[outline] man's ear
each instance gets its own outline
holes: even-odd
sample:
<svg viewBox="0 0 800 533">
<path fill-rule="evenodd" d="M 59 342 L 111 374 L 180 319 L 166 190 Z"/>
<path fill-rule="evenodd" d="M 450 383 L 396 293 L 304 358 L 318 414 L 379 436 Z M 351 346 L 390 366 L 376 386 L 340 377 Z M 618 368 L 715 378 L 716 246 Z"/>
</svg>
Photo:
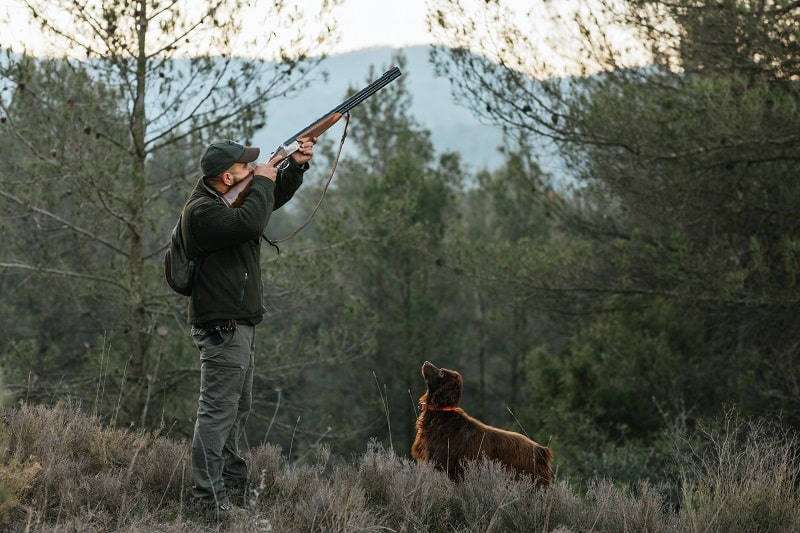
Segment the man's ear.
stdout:
<svg viewBox="0 0 800 533">
<path fill-rule="evenodd" d="M 224 184 L 229 187 L 233 185 L 234 183 L 234 178 L 233 174 L 227 171 L 226 171 L 221 175 L 221 179 Z"/>
</svg>

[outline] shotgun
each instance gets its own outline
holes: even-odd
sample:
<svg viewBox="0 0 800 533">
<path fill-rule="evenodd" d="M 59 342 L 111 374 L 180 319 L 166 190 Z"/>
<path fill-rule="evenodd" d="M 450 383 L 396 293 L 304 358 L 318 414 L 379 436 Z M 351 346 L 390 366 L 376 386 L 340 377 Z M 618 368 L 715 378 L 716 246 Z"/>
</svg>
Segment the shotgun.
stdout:
<svg viewBox="0 0 800 533">
<path fill-rule="evenodd" d="M 392 67 L 379 78 L 318 119 L 289 138 L 276 149 L 269 159 L 274 160 L 276 166 L 299 149 L 302 143 L 320 135 L 330 128 L 352 109 L 384 87 L 401 75 L 399 67 Z M 239 182 L 229 189 L 222 197 L 225 204 L 230 207 L 238 207 L 243 201 L 252 182 L 252 176 Z"/>
</svg>

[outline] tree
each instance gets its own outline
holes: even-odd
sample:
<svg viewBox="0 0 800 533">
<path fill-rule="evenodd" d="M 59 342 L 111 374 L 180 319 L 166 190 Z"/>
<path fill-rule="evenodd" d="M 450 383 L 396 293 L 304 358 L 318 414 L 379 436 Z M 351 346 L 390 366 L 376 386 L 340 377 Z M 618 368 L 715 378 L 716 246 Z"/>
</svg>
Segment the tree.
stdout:
<svg viewBox="0 0 800 533">
<path fill-rule="evenodd" d="M 421 393 L 420 367 L 425 358 L 450 356 L 455 332 L 447 329 L 440 316 L 451 298 L 452 277 L 436 264 L 446 237 L 463 173 L 454 154 L 435 154 L 429 133 L 409 115 L 408 73 L 353 110 L 347 138 L 358 155 L 339 162 L 334 184 L 330 188 L 312 226 L 303 232 L 305 249 L 291 254 L 298 273 L 281 275 L 284 279 L 302 279 L 308 299 L 303 309 L 295 298 L 291 315 L 273 316 L 283 328 L 302 317 L 305 337 L 338 339 L 335 343 L 297 351 L 288 354 L 295 366 L 305 368 L 282 388 L 287 409 L 293 409 L 292 424 L 301 413 L 305 429 L 318 426 L 317 437 L 330 428 L 324 439 L 339 453 L 363 451 L 367 436 L 377 438 L 404 454 L 410 449 L 417 398 Z M 309 367 L 306 362 L 325 355 L 329 365 Z M 322 184 L 302 189 L 316 201 Z M 402 55 L 394 63 L 404 68 Z M 303 391 L 316 390 L 312 398 Z M 279 299 L 276 305 L 292 305 Z M 374 67 L 367 78 L 376 77 Z M 328 152 L 321 146 L 319 156 Z"/>
<path fill-rule="evenodd" d="M 405 79 L 401 78 L 390 89 L 391 93 L 380 99 L 372 99 L 359 111 L 364 118 L 353 128 L 352 137 L 363 157 L 350 166 L 351 177 L 341 189 L 343 197 L 352 199 L 355 186 L 361 189 L 358 200 L 352 204 L 346 228 L 362 237 L 355 248 L 355 261 L 351 266 L 351 290 L 375 313 L 376 350 L 369 363 L 376 376 L 377 385 L 382 389 L 385 415 L 393 426 L 384 428 L 388 443 L 402 450 L 410 449 L 416 400 L 421 387 L 420 364 L 434 354 L 441 357 L 448 352 L 451 335 L 447 334 L 439 317 L 440 310 L 446 306 L 450 281 L 437 265 L 436 259 L 443 246 L 453 212 L 454 195 L 461 183 L 463 171 L 451 154 L 432 155 L 430 133 L 420 127 L 408 113 L 410 102 Z"/>
<path fill-rule="evenodd" d="M 196 173 L 198 153 L 210 139 L 224 137 L 249 138 L 262 123 L 266 103 L 301 88 L 324 56 L 312 58 L 308 55 L 333 37 L 327 13 L 337 0 L 324 1 L 321 13 L 313 13 L 319 25 L 305 25 L 308 16 L 280 3 L 262 14 L 270 21 L 281 20 L 287 38 L 279 39 L 275 31 L 247 36 L 241 27 L 246 4 L 238 0 L 222 0 L 208 3 L 104 0 L 87 3 L 30 1 L 25 1 L 31 15 L 65 55 L 63 68 L 85 73 L 82 83 L 99 86 L 105 95 L 101 105 L 75 86 L 73 96 L 59 95 L 44 77 L 30 76 L 30 57 L 10 54 L 2 73 L 7 96 L 2 102 L 3 126 L 14 145 L 17 167 L 4 172 L 2 186 L 7 209 L 31 213 L 66 226 L 65 233 L 75 236 L 78 246 L 101 248 L 102 267 L 92 273 L 82 264 L 63 272 L 46 268 L 47 260 L 24 263 L 4 254 L 4 267 L 50 276 L 58 274 L 71 278 L 92 277 L 103 302 L 116 302 L 110 317 L 106 306 L 97 310 L 99 323 L 115 323 L 114 316 L 123 317 L 124 327 L 108 333 L 113 339 L 125 332 L 123 371 L 126 376 L 126 416 L 142 424 L 148 420 L 148 400 L 156 383 L 171 385 L 171 379 L 160 379 L 157 353 L 165 353 L 156 333 L 172 328 L 171 321 L 180 316 L 185 302 L 167 294 L 156 273 L 174 213 L 165 216 L 163 206 L 180 202 Z M 15 184 L 15 173 L 29 170 L 70 179 L 52 180 L 56 191 L 71 187 L 82 192 L 93 217 L 78 221 L 75 212 L 65 211 Z M 73 125 L 83 133 L 64 138 L 73 152 L 60 152 L 41 140 L 47 125 L 55 123 L 55 114 L 72 109 L 92 109 L 92 114 L 75 115 Z M 16 105 L 24 98 L 41 99 L 38 106 Z M 295 32 L 299 28 L 321 28 L 318 33 Z"/>
<path fill-rule="evenodd" d="M 453 50 L 439 48 L 433 55 L 440 72 L 451 79 L 458 97 L 479 115 L 524 137 L 555 141 L 564 159 L 563 183 L 575 183 L 560 229 L 567 239 L 568 249 L 549 247 L 532 272 L 516 271 L 516 283 L 541 296 L 541 307 L 555 316 L 575 317 L 570 342 L 548 350 L 531 362 L 555 361 L 545 372 L 561 373 L 560 381 L 543 377 L 538 392 L 595 400 L 566 406 L 591 418 L 608 438 L 620 438 L 619 429 L 634 418 L 642 424 L 626 437 L 647 440 L 660 430 L 649 422 L 660 413 L 669 417 L 685 407 L 696 417 L 718 413 L 721 403 L 738 403 L 746 412 L 785 411 L 791 424 L 800 424 L 800 398 L 796 384 L 798 295 L 797 188 L 798 136 L 798 6 L 796 2 L 725 1 L 712 3 L 640 1 L 593 3 L 592 9 L 575 12 L 574 25 L 582 39 L 574 49 L 579 60 L 570 77 L 545 78 L 553 72 L 524 24 L 531 19 L 503 15 L 501 2 L 442 1 L 432 15 L 431 24 L 457 45 Z M 471 36 L 480 35 L 474 21 L 491 20 L 491 38 L 478 44 L 498 43 L 484 56 L 470 52 Z M 634 62 L 613 36 L 620 28 L 636 38 L 649 63 Z M 655 383 L 670 383 L 676 386 L 659 391 L 630 386 L 645 376 Z M 611 401 L 619 409 L 650 405 L 647 417 L 608 411 Z M 615 364 L 598 363 L 610 351 L 608 330 L 614 331 Z M 654 348 L 666 366 L 646 366 Z M 484 13 L 466 17 L 468 4 Z"/>
<path fill-rule="evenodd" d="M 539 261 L 539 253 L 551 239 L 557 236 L 555 220 L 558 207 L 558 195 L 550 182 L 551 177 L 542 171 L 530 155 L 530 147 L 523 142 L 518 148 L 501 148 L 507 163 L 495 170 L 478 172 L 475 179 L 459 198 L 459 222 L 449 233 L 443 264 L 461 279 L 460 301 L 452 310 L 456 315 L 454 322 L 462 331 L 461 351 L 464 355 L 465 386 L 474 400 L 470 411 L 479 417 L 516 426 L 513 415 L 527 400 L 524 365 L 531 344 L 553 339 L 544 314 L 533 310 L 542 307 L 541 299 L 519 282 L 523 279 L 536 283 L 539 279 L 533 268 Z"/>
</svg>

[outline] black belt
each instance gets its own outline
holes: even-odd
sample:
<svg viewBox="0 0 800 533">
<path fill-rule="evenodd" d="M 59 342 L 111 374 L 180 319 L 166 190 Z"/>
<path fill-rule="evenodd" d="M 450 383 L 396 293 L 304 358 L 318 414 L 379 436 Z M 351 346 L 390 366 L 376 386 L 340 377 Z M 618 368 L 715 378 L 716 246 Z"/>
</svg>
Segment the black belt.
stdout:
<svg viewBox="0 0 800 533">
<path fill-rule="evenodd" d="M 205 335 L 210 337 L 212 346 L 222 344 L 225 340 L 223 336 L 223 332 L 234 332 L 237 328 L 237 321 L 234 319 L 229 319 L 227 320 L 218 320 L 196 325 L 195 327 L 204 331 Z"/>
<path fill-rule="evenodd" d="M 237 330 L 237 320 L 233 319 L 227 319 L 225 320 L 215 320 L 200 324 L 196 324 L 195 328 L 196 327 L 210 333 L 214 331 L 218 331 L 229 332 Z"/>
</svg>

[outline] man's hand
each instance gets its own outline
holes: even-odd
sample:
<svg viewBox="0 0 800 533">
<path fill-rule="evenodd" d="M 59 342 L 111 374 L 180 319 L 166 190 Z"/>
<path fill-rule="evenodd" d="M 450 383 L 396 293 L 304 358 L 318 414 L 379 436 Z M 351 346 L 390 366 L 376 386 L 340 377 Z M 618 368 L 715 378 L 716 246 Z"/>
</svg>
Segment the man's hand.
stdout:
<svg viewBox="0 0 800 533">
<path fill-rule="evenodd" d="M 260 163 L 255 167 L 254 174 L 264 176 L 273 181 L 277 179 L 277 167 L 283 160 L 282 156 L 277 156 L 265 163 Z M 319 138 L 315 137 L 310 140 L 305 142 L 300 145 L 299 149 L 290 156 L 297 165 L 302 165 L 310 160 L 313 156 L 313 147 Z"/>
<path fill-rule="evenodd" d="M 310 160 L 313 156 L 313 146 L 317 143 L 318 139 L 317 137 L 313 137 L 312 139 L 301 144 L 300 148 L 295 152 L 291 156 L 294 160 L 297 165 L 302 165 Z"/>
<path fill-rule="evenodd" d="M 256 165 L 254 171 L 254 175 L 258 175 L 263 176 L 274 182 L 277 177 L 277 170 L 276 166 L 279 161 L 274 161 L 270 161 L 265 163 L 260 163 Z"/>
</svg>

